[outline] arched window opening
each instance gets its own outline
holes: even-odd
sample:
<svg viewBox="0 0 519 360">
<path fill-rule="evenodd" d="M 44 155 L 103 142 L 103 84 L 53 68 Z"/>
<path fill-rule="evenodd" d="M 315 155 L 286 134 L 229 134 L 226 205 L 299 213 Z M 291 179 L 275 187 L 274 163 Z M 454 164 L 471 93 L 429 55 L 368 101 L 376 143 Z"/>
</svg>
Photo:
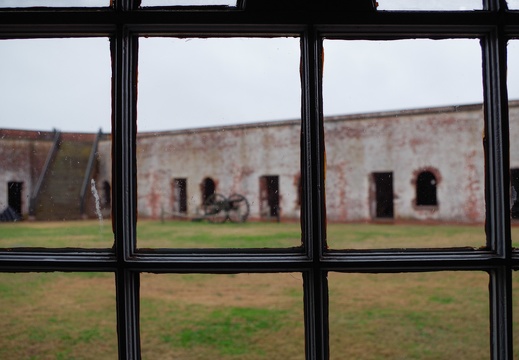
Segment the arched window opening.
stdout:
<svg viewBox="0 0 519 360">
<path fill-rule="evenodd" d="M 428 171 L 423 171 L 418 175 L 416 183 L 416 205 L 421 206 L 437 206 L 437 180 L 435 176 L 432 172 Z"/>
<path fill-rule="evenodd" d="M 208 198 L 215 193 L 215 188 L 216 186 L 214 180 L 208 177 L 203 180 L 202 187 L 202 203 L 205 203 Z"/>
</svg>

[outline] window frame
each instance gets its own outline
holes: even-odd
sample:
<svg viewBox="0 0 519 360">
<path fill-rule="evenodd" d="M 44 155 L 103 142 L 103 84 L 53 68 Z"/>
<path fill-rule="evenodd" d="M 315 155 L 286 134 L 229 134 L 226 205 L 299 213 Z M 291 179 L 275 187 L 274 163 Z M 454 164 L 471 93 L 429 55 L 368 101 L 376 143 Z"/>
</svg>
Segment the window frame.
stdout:
<svg viewBox="0 0 519 360">
<path fill-rule="evenodd" d="M 115 249 L 0 249 L 0 272 L 36 271 L 94 271 L 111 272 L 115 274 L 117 327 L 120 359 L 140 359 L 139 312 L 139 281 L 141 272 L 168 273 L 301 272 L 304 282 L 305 349 L 307 359 L 329 359 L 328 294 L 327 273 L 331 271 L 380 273 L 453 270 L 485 271 L 489 273 L 490 340 L 492 360 L 513 358 L 512 315 L 512 272 L 519 267 L 519 253 L 512 249 L 510 228 L 508 103 L 506 83 L 506 46 L 508 39 L 519 36 L 519 11 L 507 11 L 505 0 L 485 0 L 483 11 L 440 12 L 363 11 L 362 0 L 341 5 L 339 1 L 304 0 L 295 9 L 291 1 L 256 0 L 239 1 L 236 10 L 138 8 L 138 0 L 117 0 L 112 8 L 47 9 L 43 8 L 0 9 L 0 38 L 71 37 L 95 36 L 111 38 L 112 75 L 112 191 Z M 167 250 L 138 250 L 136 244 L 136 98 L 138 36 L 299 36 L 301 40 L 301 87 L 302 91 L 301 154 L 302 207 L 301 212 L 302 244 L 301 248 L 264 250 L 200 249 L 195 251 Z M 485 159 L 486 177 L 485 182 L 487 247 L 483 249 L 426 249 L 402 251 L 380 250 L 354 251 L 328 250 L 326 246 L 326 216 L 324 186 L 325 171 L 322 90 L 322 38 L 359 39 L 401 39 L 414 37 L 435 38 L 469 37 L 481 39 L 486 143 Z"/>
</svg>

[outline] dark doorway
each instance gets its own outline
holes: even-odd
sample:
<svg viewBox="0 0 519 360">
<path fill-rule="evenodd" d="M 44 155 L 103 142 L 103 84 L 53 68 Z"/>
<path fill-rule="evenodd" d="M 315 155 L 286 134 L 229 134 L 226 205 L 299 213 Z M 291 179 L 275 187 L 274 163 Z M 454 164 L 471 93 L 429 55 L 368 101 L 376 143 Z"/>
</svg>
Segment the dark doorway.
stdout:
<svg viewBox="0 0 519 360">
<path fill-rule="evenodd" d="M 511 217 L 514 219 L 519 219 L 519 169 L 515 168 L 517 169 L 511 169 L 510 172 L 511 189 L 510 193 L 511 195 L 511 201 L 512 205 L 511 210 Z"/>
<path fill-rule="evenodd" d="M 104 209 L 109 209 L 111 206 L 111 187 L 108 181 L 104 181 L 102 185 L 103 196 L 102 201 L 102 205 Z"/>
<path fill-rule="evenodd" d="M 279 176 L 261 176 L 260 179 L 260 208 L 261 216 L 269 218 L 275 218 L 279 220 L 280 213 L 279 208 Z"/>
<path fill-rule="evenodd" d="M 212 195 L 215 193 L 215 182 L 210 178 L 208 177 L 203 180 L 202 187 L 202 203 L 205 204 L 207 199 Z"/>
<path fill-rule="evenodd" d="M 12 208 L 21 218 L 22 215 L 22 198 L 23 182 L 8 182 L 8 206 Z"/>
<path fill-rule="evenodd" d="M 373 179 L 375 187 L 375 194 L 376 210 L 375 212 L 376 218 L 394 218 L 393 191 L 393 187 L 392 172 L 382 172 L 380 173 L 373 173 Z"/>
<path fill-rule="evenodd" d="M 416 205 L 421 206 L 437 206 L 437 182 L 436 178 L 432 172 L 428 171 L 423 171 L 418 175 L 416 183 Z"/>
<path fill-rule="evenodd" d="M 187 179 L 183 178 L 178 178 L 173 180 L 173 198 L 174 196 L 173 212 L 183 213 L 187 213 Z M 213 192 L 214 194 L 214 187 Z"/>
</svg>

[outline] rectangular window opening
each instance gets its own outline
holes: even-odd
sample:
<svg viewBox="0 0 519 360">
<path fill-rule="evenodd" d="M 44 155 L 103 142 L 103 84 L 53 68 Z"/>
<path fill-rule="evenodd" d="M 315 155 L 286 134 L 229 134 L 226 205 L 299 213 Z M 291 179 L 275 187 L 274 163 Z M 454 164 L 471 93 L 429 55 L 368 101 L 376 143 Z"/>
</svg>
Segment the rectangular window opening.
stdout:
<svg viewBox="0 0 519 360">
<path fill-rule="evenodd" d="M 173 180 L 173 212 L 183 214 L 187 213 L 187 179 L 183 178 L 177 178 Z"/>
<path fill-rule="evenodd" d="M 391 172 L 372 173 L 373 201 L 372 206 L 373 210 L 373 217 L 376 219 L 394 219 L 394 204 L 393 181 L 393 173 Z"/>
<path fill-rule="evenodd" d="M 279 221 L 281 210 L 279 206 L 280 203 L 279 176 L 273 175 L 260 176 L 260 210 L 262 218 L 268 220 L 274 219 Z"/>
</svg>

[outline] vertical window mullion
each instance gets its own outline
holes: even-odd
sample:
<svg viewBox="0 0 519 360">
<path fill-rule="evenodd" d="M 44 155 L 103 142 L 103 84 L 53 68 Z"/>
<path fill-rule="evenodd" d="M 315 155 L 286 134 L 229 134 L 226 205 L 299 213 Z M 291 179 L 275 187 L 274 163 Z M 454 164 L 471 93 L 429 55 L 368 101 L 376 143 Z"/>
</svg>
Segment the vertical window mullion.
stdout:
<svg viewBox="0 0 519 360">
<path fill-rule="evenodd" d="M 486 200 L 487 216 L 486 225 L 488 244 L 497 254 L 502 261 L 502 265 L 490 272 L 490 312 L 491 358 L 495 360 L 512 358 L 513 351 L 512 336 L 512 317 L 511 278 L 511 244 L 509 207 L 509 193 L 508 114 L 506 80 L 506 40 L 501 30 L 497 29 L 487 35 L 482 41 L 485 114 L 485 126 Z"/>
<path fill-rule="evenodd" d="M 118 329 L 119 360 L 137 359 L 141 359 L 140 346 L 139 306 L 140 302 L 139 296 L 140 280 L 140 274 L 126 269 L 120 269 L 116 272 L 117 324 Z"/>
<path fill-rule="evenodd" d="M 511 268 L 507 266 L 503 266 L 498 268 L 490 273 L 490 314 L 491 322 L 490 326 L 491 338 L 491 359 L 498 360 L 513 359 L 513 353 L 512 315 L 512 272 Z"/>
<path fill-rule="evenodd" d="M 113 114 L 112 119 L 113 146 L 112 150 L 113 198 L 113 217 L 115 236 L 115 250 L 117 258 L 116 281 L 116 295 L 119 359 L 140 359 L 139 312 L 139 274 L 128 270 L 128 260 L 135 249 L 136 201 L 136 157 L 135 153 L 136 135 L 136 100 L 137 40 L 133 38 L 124 26 L 119 26 L 116 35 L 112 40 L 112 80 L 113 84 L 112 97 Z"/>
<path fill-rule="evenodd" d="M 506 91 L 506 40 L 495 30 L 482 39 L 483 63 L 483 71 L 485 115 L 485 136 L 484 143 L 485 149 L 486 177 L 485 181 L 486 189 L 486 204 L 487 212 L 486 227 L 488 244 L 501 258 L 510 258 L 511 245 L 510 236 L 509 201 L 505 201 L 509 196 L 508 173 L 509 169 L 508 144 L 508 109 Z"/>
<path fill-rule="evenodd" d="M 302 130 L 301 149 L 302 157 L 301 166 L 304 195 L 302 223 L 304 239 L 304 244 L 312 264 L 309 272 L 303 274 L 304 284 L 306 355 L 307 359 L 329 359 L 328 326 L 328 290 L 326 273 L 322 271 L 321 256 L 323 251 L 325 234 L 324 185 L 324 139 L 322 111 L 322 42 L 317 32 L 310 26 L 303 36 L 301 51 L 302 107 Z"/>
<path fill-rule="evenodd" d="M 305 328 L 306 359 L 311 360 L 324 360 L 329 359 L 329 324 L 328 320 L 329 316 L 328 295 L 328 288 L 327 273 L 314 268 L 308 272 L 303 273 L 304 288 Z"/>
</svg>

